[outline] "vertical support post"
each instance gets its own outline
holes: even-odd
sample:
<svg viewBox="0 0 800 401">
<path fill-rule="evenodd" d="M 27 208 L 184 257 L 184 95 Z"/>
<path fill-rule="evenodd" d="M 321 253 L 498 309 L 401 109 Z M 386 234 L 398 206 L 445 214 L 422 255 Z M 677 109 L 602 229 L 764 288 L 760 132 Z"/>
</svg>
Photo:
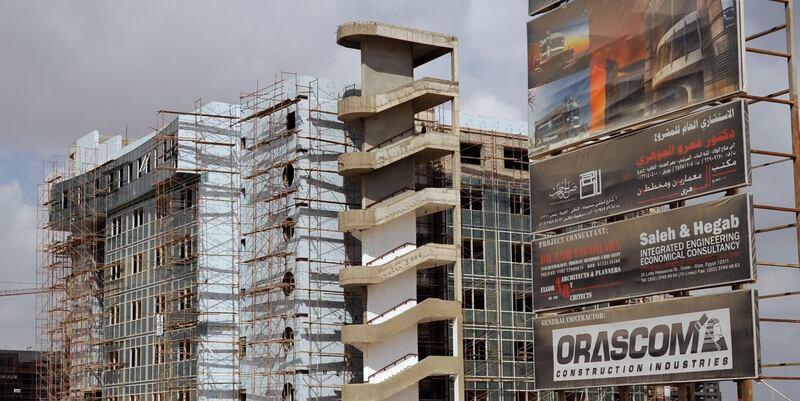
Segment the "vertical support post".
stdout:
<svg viewBox="0 0 800 401">
<path fill-rule="evenodd" d="M 556 391 L 556 401 L 566 401 L 566 392 L 563 390 L 560 390 Z"/>
<path fill-rule="evenodd" d="M 463 315 L 454 321 L 453 352 L 454 356 L 463 357 Z M 460 256 L 454 264 L 454 301 L 463 304 L 462 275 L 462 267 Z M 451 108 L 452 134 L 460 141 L 460 96 L 455 96 L 452 101 Z M 459 256 L 462 241 L 461 230 L 461 206 L 453 208 L 453 242 L 459 250 Z M 461 183 L 460 151 L 453 153 L 452 168 L 452 188 L 460 193 Z M 451 54 L 451 81 L 459 82 L 458 50 L 460 50 L 456 39 Z M 463 401 L 465 392 L 464 374 L 462 363 L 461 371 L 456 380 L 455 387 L 456 401 Z"/>
<path fill-rule="evenodd" d="M 628 386 L 620 386 L 618 390 L 619 390 L 620 397 L 620 401 L 629 401 L 630 399 L 630 387 Z"/>
<path fill-rule="evenodd" d="M 677 386 L 678 394 L 678 400 L 681 401 L 689 401 L 688 398 L 688 393 L 687 384 L 680 384 Z"/>
<path fill-rule="evenodd" d="M 753 380 L 738 380 L 737 383 L 737 401 L 753 401 Z"/>
<path fill-rule="evenodd" d="M 791 103 L 790 112 L 792 147 L 792 153 L 796 156 L 800 155 L 800 117 L 798 106 L 797 82 L 795 61 L 793 56 L 794 52 L 794 31 L 793 0 L 785 0 L 786 50 L 789 55 L 787 59 L 787 68 L 789 89 L 789 95 Z M 800 209 L 800 166 L 800 161 L 796 157 L 793 161 L 794 188 L 795 208 Z M 798 252 L 798 257 L 800 257 L 800 214 L 795 213 L 796 225 L 796 237 Z"/>
</svg>

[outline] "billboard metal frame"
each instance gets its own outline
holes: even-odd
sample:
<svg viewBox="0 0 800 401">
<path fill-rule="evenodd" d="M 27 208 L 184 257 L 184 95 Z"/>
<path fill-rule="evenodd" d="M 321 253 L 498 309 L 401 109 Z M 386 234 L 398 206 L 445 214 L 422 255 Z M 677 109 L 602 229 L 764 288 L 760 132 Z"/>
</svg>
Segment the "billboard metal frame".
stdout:
<svg viewBox="0 0 800 401">
<path fill-rule="evenodd" d="M 795 56 L 794 0 L 760 0 L 761 4 L 783 7 L 782 19 L 769 28 L 746 36 L 744 30 L 740 31 L 741 48 L 740 57 L 746 60 L 754 56 L 785 60 L 788 83 L 785 89 L 766 94 L 746 93 L 746 80 L 747 70 L 743 69 L 743 91 L 687 108 L 678 110 L 644 121 L 639 121 L 637 125 L 598 134 L 573 144 L 529 155 L 532 161 L 559 154 L 568 149 L 579 148 L 596 142 L 650 127 L 674 117 L 737 97 L 747 99 L 749 105 L 764 103 L 780 107 L 788 106 L 789 114 L 791 148 L 783 151 L 752 148 L 751 153 L 768 159 L 763 163 L 752 163 L 750 168 L 755 169 L 791 162 L 794 186 L 792 206 L 754 203 L 754 209 L 795 215 L 791 223 L 757 229 L 755 235 L 770 232 L 792 230 L 796 236 L 795 251 L 800 259 L 800 105 L 798 95 Z M 787 381 L 800 382 L 800 373 L 786 374 L 770 374 L 769 370 L 800 367 L 800 361 L 766 361 L 761 364 L 762 372 L 759 378 L 736 381 L 739 401 L 754 401 L 754 383 L 761 383 L 771 392 L 788 400 L 773 381 Z M 800 296 L 800 288 L 789 291 L 776 291 L 772 294 L 767 287 L 757 299 L 766 301 L 791 299 Z M 753 45 L 754 41 L 769 36 L 781 34 L 785 35 L 785 48 L 777 50 Z M 756 268 L 768 268 L 800 270 L 800 263 L 778 261 L 756 260 Z M 763 315 L 758 318 L 760 323 L 800 325 L 800 318 L 775 318 Z M 693 399 L 693 386 L 678 385 L 680 401 Z M 620 400 L 630 400 L 630 390 L 628 386 L 619 386 Z M 567 400 L 566 391 L 560 390 L 555 393 L 557 401 Z M 746 288 L 741 285 L 733 285 L 734 289 Z M 745 22 L 746 16 L 742 13 L 739 17 Z M 742 190 L 730 190 L 735 193 Z"/>
</svg>

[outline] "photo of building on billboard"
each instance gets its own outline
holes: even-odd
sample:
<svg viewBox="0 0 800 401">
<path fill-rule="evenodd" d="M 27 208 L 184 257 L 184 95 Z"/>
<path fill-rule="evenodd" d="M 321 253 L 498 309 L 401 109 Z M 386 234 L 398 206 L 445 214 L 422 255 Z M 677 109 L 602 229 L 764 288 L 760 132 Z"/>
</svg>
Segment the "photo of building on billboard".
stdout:
<svg viewBox="0 0 800 401">
<path fill-rule="evenodd" d="M 741 50 L 740 5 L 739 0 L 652 0 L 637 2 L 622 2 L 614 0 L 575 0 L 535 17 L 528 25 L 529 126 L 533 154 L 541 154 L 634 125 L 673 112 L 744 91 Z"/>
</svg>

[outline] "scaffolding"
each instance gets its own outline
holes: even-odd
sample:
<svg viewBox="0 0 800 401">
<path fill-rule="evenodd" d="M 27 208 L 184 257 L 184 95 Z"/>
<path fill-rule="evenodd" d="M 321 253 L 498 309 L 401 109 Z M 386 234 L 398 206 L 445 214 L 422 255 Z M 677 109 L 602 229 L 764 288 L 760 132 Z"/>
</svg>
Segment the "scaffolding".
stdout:
<svg viewBox="0 0 800 401">
<path fill-rule="evenodd" d="M 230 128 L 238 116 L 238 107 L 220 103 L 204 104 L 197 99 L 193 112 L 159 111 L 159 130 L 155 136 L 153 153 L 157 179 L 153 186 L 153 205 L 155 216 L 155 233 L 153 266 L 160 275 L 152 314 L 155 336 L 153 362 L 161 367 L 157 385 L 159 401 L 238 400 L 239 379 L 238 374 L 238 257 L 236 239 L 239 235 L 239 165 L 236 133 Z"/>
<path fill-rule="evenodd" d="M 68 159 L 45 162 L 43 166 L 44 182 L 39 185 L 37 276 L 37 285 L 48 290 L 38 296 L 37 345 L 44 354 L 38 365 L 38 384 L 44 400 L 100 400 L 102 373 L 105 367 L 101 348 L 102 336 L 103 260 L 104 239 L 102 229 L 105 217 L 97 180 L 98 148 L 82 146 L 72 145 Z"/>
<path fill-rule="evenodd" d="M 757 266 L 759 275 L 761 344 L 779 344 L 787 338 L 796 338 L 800 320 L 785 307 L 794 303 L 800 292 L 796 290 L 798 262 L 800 250 L 800 129 L 800 107 L 798 100 L 794 42 L 794 25 L 793 0 L 765 0 L 757 3 L 764 8 L 764 15 L 772 14 L 767 27 L 756 27 L 756 32 L 745 37 L 748 66 L 757 63 L 785 71 L 785 81 L 775 76 L 771 82 L 780 82 L 780 87 L 762 87 L 751 89 L 755 92 L 747 95 L 751 116 L 765 116 L 751 119 L 752 132 L 760 134 L 752 137 L 753 176 L 756 216 L 756 221 L 764 223 L 756 231 Z M 755 390 L 752 381 L 742 381 L 736 384 L 740 400 L 750 400 L 763 397 L 768 394 L 775 399 L 791 399 L 785 394 L 797 394 L 800 378 L 797 369 L 800 365 L 800 355 L 787 349 L 768 351 L 762 346 L 762 372 Z M 782 251 L 771 246 L 776 243 L 782 243 L 782 250 L 792 250 L 791 261 L 772 259 Z M 776 193 L 775 182 L 793 182 L 792 192 L 787 194 Z M 786 123 L 778 132 L 771 132 L 775 122 Z M 770 38 L 777 46 L 771 45 L 764 38 Z M 787 288 L 783 283 L 795 282 Z M 794 241 L 784 241 L 794 235 Z M 754 390 L 762 392 L 754 396 Z"/>
<path fill-rule="evenodd" d="M 68 159 L 46 163 L 39 191 L 38 285 L 48 290 L 39 297 L 38 344 L 44 353 L 39 370 L 39 386 L 46 400 L 73 400 L 128 399 L 138 401 L 234 400 L 238 398 L 238 287 L 236 239 L 238 235 L 238 179 L 237 136 L 231 129 L 231 121 L 238 118 L 238 107 L 219 103 L 197 105 L 192 113 L 163 112 L 179 116 L 153 133 L 129 145 L 121 136 L 106 138 L 94 132 L 72 145 Z"/>
<path fill-rule="evenodd" d="M 357 205 L 358 189 L 337 174 L 336 158 L 339 154 L 356 149 L 356 141 L 336 118 L 336 101 L 342 89 L 332 82 L 283 73 L 272 84 L 241 96 L 242 117 L 239 123 L 242 172 L 241 301 L 242 338 L 241 345 L 243 390 L 248 400 L 275 400 L 336 398 L 343 384 L 360 374 L 360 369 L 345 365 L 345 348 L 340 339 L 341 326 L 361 317 L 358 312 L 345 309 L 345 292 L 338 284 L 338 271 L 359 253 L 356 242 L 337 231 L 336 214 Z"/>
</svg>

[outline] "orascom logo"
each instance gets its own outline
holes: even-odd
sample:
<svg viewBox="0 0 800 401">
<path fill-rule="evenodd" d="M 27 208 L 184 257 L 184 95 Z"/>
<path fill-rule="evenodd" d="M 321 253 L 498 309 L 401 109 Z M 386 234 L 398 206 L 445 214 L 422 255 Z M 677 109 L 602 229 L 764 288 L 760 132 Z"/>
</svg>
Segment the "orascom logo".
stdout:
<svg viewBox="0 0 800 401">
<path fill-rule="evenodd" d="M 732 354 L 730 348 L 730 313 L 727 308 L 700 312 L 556 330 L 553 331 L 554 355 L 554 381 L 583 380 L 628 376 L 682 373 L 732 369 Z"/>
</svg>

